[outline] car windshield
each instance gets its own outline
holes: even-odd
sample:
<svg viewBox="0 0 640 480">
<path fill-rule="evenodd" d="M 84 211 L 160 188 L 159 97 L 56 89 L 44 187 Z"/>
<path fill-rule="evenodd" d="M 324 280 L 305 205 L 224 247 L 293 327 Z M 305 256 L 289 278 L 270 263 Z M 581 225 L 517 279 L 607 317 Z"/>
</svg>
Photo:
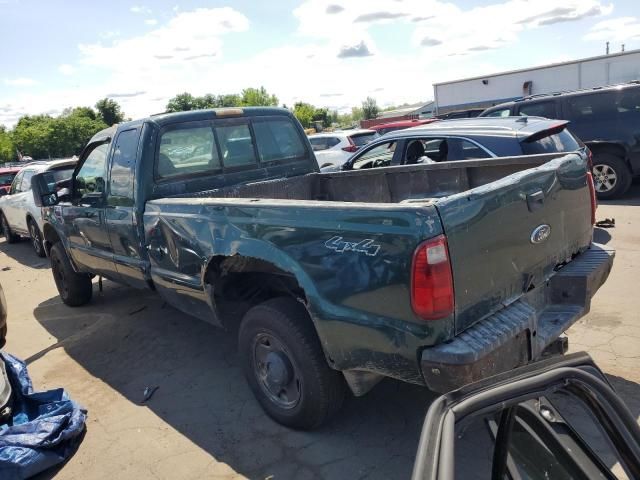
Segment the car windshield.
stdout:
<svg viewBox="0 0 640 480">
<path fill-rule="evenodd" d="M 0 185 L 10 185 L 13 181 L 13 180 L 16 175 L 16 173 L 3 173 L 5 174 L 0 174 Z"/>
</svg>

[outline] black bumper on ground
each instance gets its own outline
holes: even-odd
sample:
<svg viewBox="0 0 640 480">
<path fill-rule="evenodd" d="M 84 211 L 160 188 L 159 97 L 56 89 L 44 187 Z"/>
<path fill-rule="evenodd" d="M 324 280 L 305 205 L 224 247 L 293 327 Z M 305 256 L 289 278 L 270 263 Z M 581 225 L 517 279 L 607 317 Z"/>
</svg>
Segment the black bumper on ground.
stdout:
<svg viewBox="0 0 640 480">
<path fill-rule="evenodd" d="M 452 341 L 424 349 L 421 354 L 421 369 L 426 384 L 433 391 L 443 393 L 490 376 L 521 366 L 539 358 L 544 350 L 551 345 L 574 323 L 589 311 L 591 299 L 600 286 L 606 281 L 612 266 L 615 251 L 594 243 L 591 248 L 580 255 L 554 275 L 545 286 L 536 288 L 515 302 L 469 328 L 455 337 Z"/>
</svg>

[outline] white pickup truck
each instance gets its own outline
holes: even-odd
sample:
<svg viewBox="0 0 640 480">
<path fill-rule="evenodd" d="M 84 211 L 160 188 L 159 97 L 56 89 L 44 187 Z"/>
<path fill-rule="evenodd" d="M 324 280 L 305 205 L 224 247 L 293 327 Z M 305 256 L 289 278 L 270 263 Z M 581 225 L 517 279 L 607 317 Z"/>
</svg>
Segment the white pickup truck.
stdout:
<svg viewBox="0 0 640 480">
<path fill-rule="evenodd" d="M 77 162 L 77 158 L 37 162 L 28 163 L 15 177 L 8 194 L 0 197 L 0 225 L 7 243 L 15 243 L 22 236 L 29 237 L 37 256 L 45 257 L 45 251 L 43 247 L 42 224 L 42 218 L 40 207 L 36 206 L 31 188 L 31 179 L 35 174 L 50 171 L 54 172 L 54 178 L 56 182 L 70 178 Z"/>
</svg>

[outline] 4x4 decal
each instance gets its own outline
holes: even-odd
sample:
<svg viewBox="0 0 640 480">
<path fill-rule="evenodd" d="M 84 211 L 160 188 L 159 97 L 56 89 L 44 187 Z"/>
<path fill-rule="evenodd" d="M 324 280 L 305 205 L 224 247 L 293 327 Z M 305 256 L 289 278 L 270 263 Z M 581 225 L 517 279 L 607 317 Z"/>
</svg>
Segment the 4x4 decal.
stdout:
<svg viewBox="0 0 640 480">
<path fill-rule="evenodd" d="M 368 256 L 376 256 L 380 249 L 380 245 L 375 244 L 373 239 L 365 239 L 358 242 L 352 242 L 344 241 L 342 236 L 335 236 L 325 242 L 325 247 L 340 253 L 351 251 L 360 253 L 364 253 Z"/>
</svg>

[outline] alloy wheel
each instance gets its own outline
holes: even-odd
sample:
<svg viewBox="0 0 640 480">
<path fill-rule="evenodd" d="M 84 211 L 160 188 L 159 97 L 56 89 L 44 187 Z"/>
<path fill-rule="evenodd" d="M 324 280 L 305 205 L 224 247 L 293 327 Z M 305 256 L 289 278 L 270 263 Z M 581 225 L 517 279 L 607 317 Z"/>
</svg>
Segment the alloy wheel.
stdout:
<svg viewBox="0 0 640 480">
<path fill-rule="evenodd" d="M 593 176 L 595 188 L 597 192 L 601 193 L 610 191 L 614 188 L 618 180 L 616 172 L 613 168 L 608 165 L 604 164 L 597 164 L 593 166 Z"/>
</svg>

